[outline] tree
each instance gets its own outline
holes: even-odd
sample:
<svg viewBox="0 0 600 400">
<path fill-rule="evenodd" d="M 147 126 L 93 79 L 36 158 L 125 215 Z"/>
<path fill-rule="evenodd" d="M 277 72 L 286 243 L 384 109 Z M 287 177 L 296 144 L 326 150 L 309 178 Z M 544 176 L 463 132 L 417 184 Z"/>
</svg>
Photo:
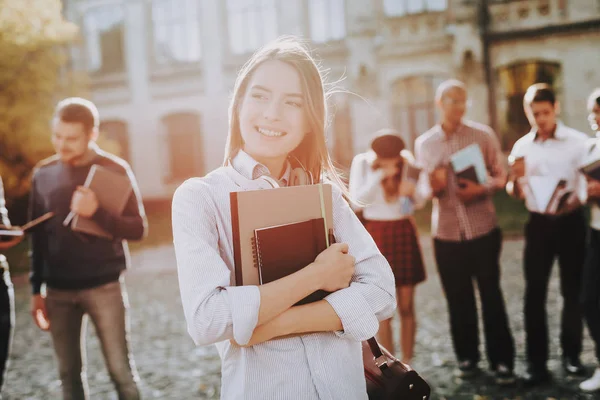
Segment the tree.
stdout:
<svg viewBox="0 0 600 400">
<path fill-rule="evenodd" d="M 76 37 L 77 27 L 63 18 L 61 0 L 0 0 L 0 170 L 8 198 L 17 198 L 26 194 L 29 189 L 31 171 L 38 161 L 53 153 L 50 141 L 50 121 L 54 106 L 64 88 L 69 73 L 64 67 L 67 56 L 67 45 Z"/>
</svg>

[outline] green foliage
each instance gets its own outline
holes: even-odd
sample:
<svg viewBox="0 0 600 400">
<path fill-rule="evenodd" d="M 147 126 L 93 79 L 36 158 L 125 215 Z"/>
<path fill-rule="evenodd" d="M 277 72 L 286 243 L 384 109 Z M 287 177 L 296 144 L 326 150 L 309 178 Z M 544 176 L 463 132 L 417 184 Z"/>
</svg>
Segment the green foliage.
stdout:
<svg viewBox="0 0 600 400">
<path fill-rule="evenodd" d="M 61 94 L 61 89 L 69 87 L 71 75 L 63 68 L 66 57 L 66 45 L 76 37 L 78 27 L 64 20 L 61 12 L 62 5 L 60 0 L 0 0 L 0 82 L 0 173 L 3 177 L 7 198 L 17 198 L 27 193 L 29 188 L 29 177 L 32 169 L 38 161 L 52 154 L 50 139 L 49 123 L 54 105 Z"/>
</svg>

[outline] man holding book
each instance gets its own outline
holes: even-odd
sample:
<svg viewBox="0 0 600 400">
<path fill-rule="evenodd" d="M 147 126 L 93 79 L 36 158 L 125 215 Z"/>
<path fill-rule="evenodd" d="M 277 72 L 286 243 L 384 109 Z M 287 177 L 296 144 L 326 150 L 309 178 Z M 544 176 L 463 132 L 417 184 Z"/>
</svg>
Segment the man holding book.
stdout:
<svg viewBox="0 0 600 400">
<path fill-rule="evenodd" d="M 4 255 L 0 253 L 0 272 L 3 276 L 0 280 L 0 394 L 2 388 L 6 367 L 11 345 L 12 337 L 12 330 L 15 322 L 14 301 L 14 292 L 10 276 L 8 264 Z M 3 183 L 0 176 L 0 224 L 5 228 L 10 228 L 11 225 L 5 203 Z M 23 235 L 19 236 L 0 236 L 0 252 L 7 250 L 21 242 Z"/>
<path fill-rule="evenodd" d="M 69 98 L 58 103 L 52 123 L 52 141 L 57 155 L 40 162 L 34 171 L 30 199 L 30 218 L 33 219 L 53 210 L 55 216 L 40 229 L 33 231 L 31 245 L 32 265 L 30 278 L 33 290 L 31 310 L 35 322 L 43 330 L 49 330 L 52 337 L 65 399 L 85 399 L 89 396 L 81 351 L 87 320 L 82 317 L 87 314 L 95 326 L 111 378 L 121 399 L 139 399 L 137 375 L 128 344 L 127 297 L 122 275 L 129 262 L 127 240 L 138 240 L 144 237 L 147 227 L 144 210 L 134 176 L 129 166 L 124 160 L 100 150 L 95 144 L 98 133 L 98 111 L 92 102 L 78 98 Z M 110 204 L 100 201 L 101 196 L 92 190 L 93 184 L 88 178 L 90 170 L 99 168 L 116 178 L 129 177 L 131 192 L 121 213 L 110 212 Z M 69 216 L 94 222 L 101 230 L 78 231 Z M 115 199 L 123 198 L 122 193 L 115 193 L 114 187 L 106 187 L 102 192 L 113 193 Z M 41 285 L 46 284 L 46 296 L 41 295 Z M 107 232 L 108 236 L 94 233 Z"/>
<path fill-rule="evenodd" d="M 600 171 L 600 123 L 600 87 L 593 91 L 588 100 L 589 121 L 592 129 L 596 132 L 596 138 L 589 140 L 588 158 L 584 164 L 584 170 L 586 174 L 588 199 L 591 204 L 591 215 L 588 245 L 582 280 L 582 300 L 584 316 L 588 326 L 590 335 L 594 341 L 598 365 L 592 377 L 580 383 L 580 388 L 585 391 L 591 392 L 600 390 L 600 182 L 598 178 Z M 587 164 L 594 167 L 590 169 L 586 168 Z"/>
<path fill-rule="evenodd" d="M 550 380 L 551 376 L 547 368 L 549 342 L 546 312 L 546 304 L 548 285 L 554 259 L 558 256 L 563 304 L 560 339 L 561 343 L 563 368 L 568 375 L 580 376 L 585 372 L 579 359 L 582 346 L 582 315 L 579 298 L 585 249 L 586 225 L 582 205 L 586 197 L 585 181 L 578 169 L 585 152 L 587 136 L 558 122 L 557 117 L 559 106 L 554 92 L 550 86 L 545 84 L 535 84 L 529 87 L 524 97 L 524 109 L 533 129 L 515 143 L 510 156 L 512 178 L 507 187 L 509 194 L 524 199 L 530 214 L 525 230 L 524 269 L 526 285 L 524 308 L 528 367 L 525 379 L 527 384 L 536 385 Z"/>
<path fill-rule="evenodd" d="M 439 86 L 436 93 L 436 102 L 442 113 L 442 121 L 418 138 L 415 145 L 417 162 L 429 175 L 429 185 L 433 199 L 432 230 L 435 256 L 442 284 L 448 304 L 453 345 L 459 364 L 458 375 L 467 378 L 478 372 L 479 352 L 478 321 L 473 282 L 476 278 L 482 304 L 483 320 L 488 360 L 498 385 L 514 383 L 514 345 L 509 325 L 500 284 L 500 268 L 499 259 L 503 237 L 498 226 L 491 194 L 505 185 L 506 173 L 503 167 L 499 143 L 492 128 L 463 119 L 467 103 L 466 85 L 456 80 L 447 80 Z M 470 169 L 472 173 L 462 174 Z"/>
</svg>

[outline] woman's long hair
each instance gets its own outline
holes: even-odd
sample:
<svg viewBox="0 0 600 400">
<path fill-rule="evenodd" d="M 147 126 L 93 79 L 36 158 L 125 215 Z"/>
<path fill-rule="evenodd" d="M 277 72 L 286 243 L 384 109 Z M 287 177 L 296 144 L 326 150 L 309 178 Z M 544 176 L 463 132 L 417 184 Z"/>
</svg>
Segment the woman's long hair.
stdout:
<svg viewBox="0 0 600 400">
<path fill-rule="evenodd" d="M 289 154 L 298 160 L 304 168 L 311 173 L 315 180 L 320 180 L 323 174 L 340 186 L 346 194 L 345 186 L 335 169 L 327 149 L 325 131 L 328 120 L 327 99 L 323 78 L 315 61 L 305 46 L 297 39 L 291 36 L 283 36 L 259 49 L 243 66 L 237 77 L 229 110 L 229 129 L 224 160 L 225 166 L 243 147 L 243 141 L 240 129 L 239 110 L 247 89 L 248 84 L 254 71 L 263 63 L 270 60 L 278 60 L 293 66 L 299 74 L 306 103 L 305 111 L 309 129 L 301 143 Z"/>
</svg>

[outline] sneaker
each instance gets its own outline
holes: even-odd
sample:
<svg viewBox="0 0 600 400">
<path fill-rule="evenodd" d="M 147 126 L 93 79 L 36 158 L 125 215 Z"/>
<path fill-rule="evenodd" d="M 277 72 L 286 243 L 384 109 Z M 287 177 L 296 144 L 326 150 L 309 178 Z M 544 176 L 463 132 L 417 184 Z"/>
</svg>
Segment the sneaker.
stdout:
<svg viewBox="0 0 600 400">
<path fill-rule="evenodd" d="M 595 371 L 592 377 L 580 383 L 579 387 L 582 391 L 589 392 L 594 392 L 600 390 L 600 367 L 595 370 Z"/>
<path fill-rule="evenodd" d="M 478 373 L 479 369 L 476 362 L 469 360 L 459 361 L 458 368 L 455 372 L 455 376 L 462 378 L 468 378 L 472 377 Z"/>
<path fill-rule="evenodd" d="M 565 372 L 570 376 L 577 377 L 581 377 L 585 376 L 586 372 L 578 357 L 563 357 L 562 361 L 562 365 Z"/>
<path fill-rule="evenodd" d="M 494 376 L 496 384 L 501 385 L 511 385 L 515 383 L 516 379 L 512 369 L 511 369 L 505 364 L 498 364 L 494 372 Z"/>
</svg>

